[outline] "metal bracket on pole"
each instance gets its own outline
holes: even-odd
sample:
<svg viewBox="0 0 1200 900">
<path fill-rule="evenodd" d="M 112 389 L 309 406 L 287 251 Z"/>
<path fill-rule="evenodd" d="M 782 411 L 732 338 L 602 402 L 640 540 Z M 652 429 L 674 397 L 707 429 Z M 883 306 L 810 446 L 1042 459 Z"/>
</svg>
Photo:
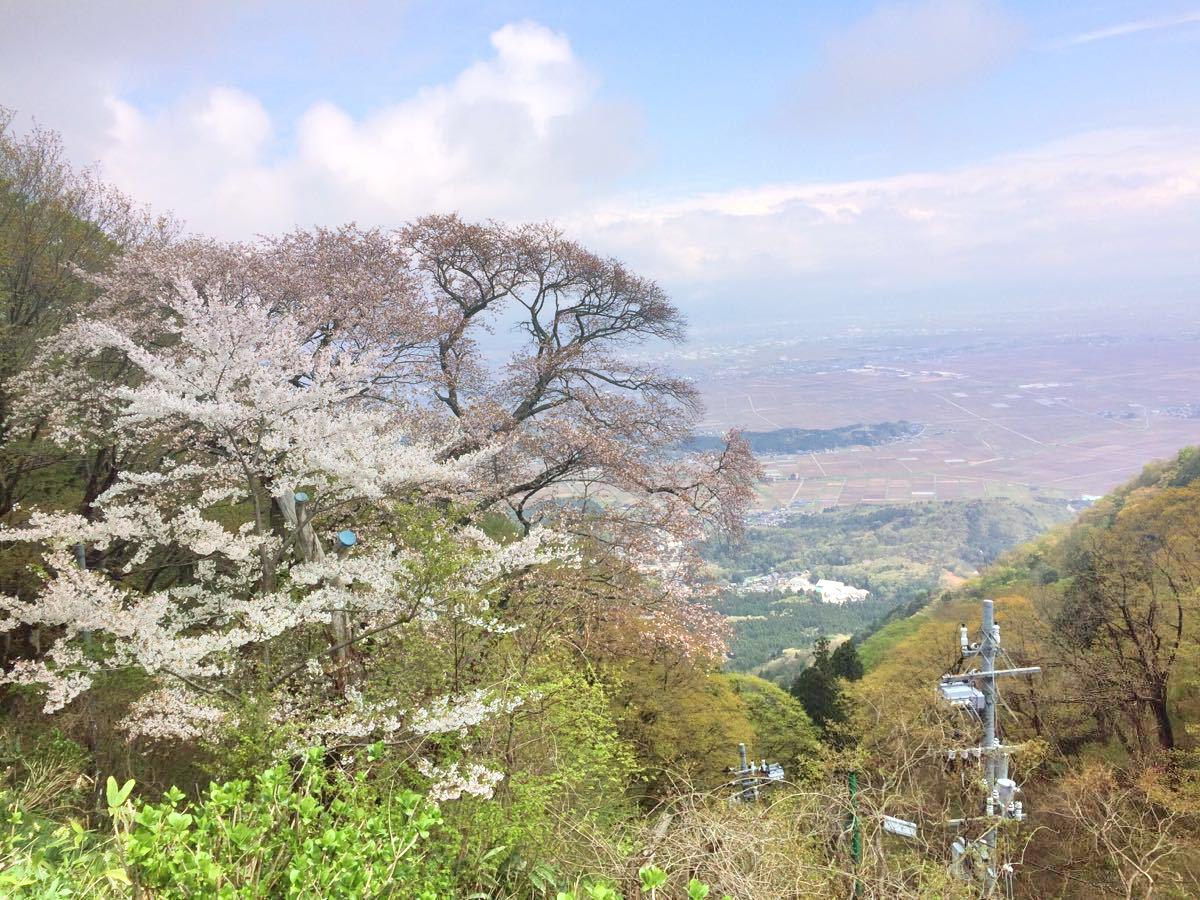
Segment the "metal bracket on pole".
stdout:
<svg viewBox="0 0 1200 900">
<path fill-rule="evenodd" d="M 977 671 L 954 675 L 943 675 L 940 680 L 943 684 L 948 683 L 967 682 L 978 679 L 1010 675 L 1026 675 L 1037 674 L 1041 673 L 1041 667 L 1035 666 L 983 671 Z"/>
<path fill-rule="evenodd" d="M 749 760 L 745 743 L 739 743 L 739 764 L 737 768 L 731 767 L 725 771 L 737 777 L 736 782 L 740 789 L 732 796 L 731 801 L 752 801 L 758 799 L 761 788 L 784 780 L 785 774 L 782 765 L 775 763 L 769 763 L 764 759 L 758 762 Z"/>
</svg>

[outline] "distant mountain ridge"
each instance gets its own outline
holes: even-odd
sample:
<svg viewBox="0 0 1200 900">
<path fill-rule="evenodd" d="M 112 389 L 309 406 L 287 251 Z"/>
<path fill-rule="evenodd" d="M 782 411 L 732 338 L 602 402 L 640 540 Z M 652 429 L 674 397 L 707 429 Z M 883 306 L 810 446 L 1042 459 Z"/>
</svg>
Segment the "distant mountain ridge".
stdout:
<svg viewBox="0 0 1200 900">
<path fill-rule="evenodd" d="M 859 423 L 831 429 L 782 428 L 769 431 L 747 431 L 742 433 L 755 453 L 780 455 L 819 452 L 855 446 L 875 446 L 914 437 L 921 433 L 924 426 L 905 420 L 868 424 Z M 683 446 L 688 450 L 718 450 L 724 445 L 719 435 L 697 435 Z"/>
</svg>

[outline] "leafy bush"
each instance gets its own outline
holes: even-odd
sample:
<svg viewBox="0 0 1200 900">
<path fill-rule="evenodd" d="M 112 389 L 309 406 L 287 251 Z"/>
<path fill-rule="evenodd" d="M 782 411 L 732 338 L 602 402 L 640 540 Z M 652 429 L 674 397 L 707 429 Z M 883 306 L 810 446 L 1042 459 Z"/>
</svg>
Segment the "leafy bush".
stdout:
<svg viewBox="0 0 1200 900">
<path fill-rule="evenodd" d="M 309 749 L 298 767 L 281 762 L 253 779 L 210 784 L 204 799 L 188 804 L 180 790 L 173 787 L 159 804 L 131 804 L 126 800 L 131 783 L 120 789 L 110 778 L 107 795 L 128 873 L 153 896 L 243 898 L 273 897 L 354 898 L 393 895 L 402 884 L 405 895 L 424 900 L 444 896 L 445 870 L 419 846 L 441 822 L 440 812 L 416 793 L 404 790 L 381 797 L 367 782 L 363 771 L 352 777 L 323 764 L 324 750 Z"/>
<path fill-rule="evenodd" d="M 92 898 L 104 896 L 115 878 L 125 878 L 104 840 L 74 820 L 64 824 L 45 819 L 23 808 L 14 792 L 0 792 L 0 896 L 7 898 L 35 897 L 44 900 L 63 898 Z"/>
<path fill-rule="evenodd" d="M 555 900 L 624 900 L 624 895 L 606 881 L 588 879 L 574 889 L 556 892 Z M 653 900 L 666 896 L 663 892 L 670 887 L 668 874 L 661 868 L 652 865 L 642 867 L 638 873 L 641 896 Z M 686 900 L 708 900 L 712 889 L 706 884 L 693 878 L 686 884 Z M 722 900 L 730 900 L 727 896 Z"/>
<path fill-rule="evenodd" d="M 560 872 L 573 873 L 588 871 L 608 858 L 613 840 L 638 813 L 626 790 L 636 772 L 633 750 L 619 735 L 605 687 L 579 673 L 547 667 L 531 673 L 530 699 L 496 727 L 497 750 L 505 747 L 507 775 L 492 799 L 464 798 L 445 808 L 445 831 L 459 848 L 460 891 L 464 896 L 478 893 L 490 896 L 526 895 L 528 885 L 546 894 Z"/>
</svg>

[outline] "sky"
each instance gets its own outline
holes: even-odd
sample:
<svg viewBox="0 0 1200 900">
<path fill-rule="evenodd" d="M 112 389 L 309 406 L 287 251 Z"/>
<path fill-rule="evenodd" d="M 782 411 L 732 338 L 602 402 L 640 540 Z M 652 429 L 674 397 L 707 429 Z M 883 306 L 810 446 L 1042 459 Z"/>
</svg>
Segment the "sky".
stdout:
<svg viewBox="0 0 1200 900">
<path fill-rule="evenodd" d="M 1200 2 L 893 0 L 886 2 L 533 2 L 229 0 L 184 3 L 165 0 L 0 0 L 0 104 L 61 133 L 72 158 L 156 209 L 171 211 L 193 231 L 231 239 L 351 221 L 390 228 L 429 211 L 518 222 L 553 220 L 570 236 L 659 280 L 704 334 L 753 320 L 820 323 L 845 312 L 925 321 L 1006 309 L 1200 307 Z"/>
</svg>

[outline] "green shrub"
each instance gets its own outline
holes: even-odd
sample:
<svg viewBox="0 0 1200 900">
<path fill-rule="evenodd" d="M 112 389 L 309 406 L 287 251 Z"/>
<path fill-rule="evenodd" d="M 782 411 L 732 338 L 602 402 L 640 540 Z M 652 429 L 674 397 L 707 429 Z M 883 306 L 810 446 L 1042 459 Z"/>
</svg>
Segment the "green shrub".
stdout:
<svg viewBox="0 0 1200 900">
<path fill-rule="evenodd" d="M 573 889 L 558 891 L 555 895 L 555 900 L 624 900 L 624 895 L 606 881 L 586 879 Z M 643 866 L 638 872 L 640 896 L 649 900 L 659 900 L 667 895 L 663 893 L 671 887 L 669 875 L 663 870 L 655 865 Z M 689 900 L 710 900 L 711 888 L 706 884 L 694 878 L 687 882 L 684 896 Z M 727 896 L 721 900 L 730 900 Z"/>
<path fill-rule="evenodd" d="M 44 818 L 23 807 L 14 792 L 0 792 L 0 898 L 38 898 L 42 900 L 64 898 L 94 898 L 106 896 L 114 878 L 123 879 L 125 875 L 112 851 L 111 842 L 85 829 L 78 821 L 72 820 L 64 824 Z"/>
<path fill-rule="evenodd" d="M 527 702 L 503 721 L 497 721 L 497 742 L 507 739 L 509 750 L 492 765 L 509 770 L 491 799 L 463 798 L 446 809 L 446 831 L 456 835 L 460 896 L 526 896 L 531 892 L 553 895 L 548 885 L 595 867 L 611 857 L 612 843 L 637 813 L 626 792 L 636 766 L 631 747 L 619 736 L 605 688 L 577 673 L 547 667 L 534 672 Z"/>
<path fill-rule="evenodd" d="M 130 878 L 153 897 L 285 898 L 351 898 L 403 896 L 428 900 L 448 896 L 445 869 L 424 845 L 441 821 L 440 811 L 411 790 L 381 795 L 367 781 L 364 772 L 352 777 L 324 765 L 322 749 L 311 749 L 297 766 L 282 761 L 253 779 L 211 784 L 202 800 L 187 804 L 181 791 L 173 787 L 159 804 L 129 804 L 113 780 L 109 782 L 110 809 Z"/>
</svg>

